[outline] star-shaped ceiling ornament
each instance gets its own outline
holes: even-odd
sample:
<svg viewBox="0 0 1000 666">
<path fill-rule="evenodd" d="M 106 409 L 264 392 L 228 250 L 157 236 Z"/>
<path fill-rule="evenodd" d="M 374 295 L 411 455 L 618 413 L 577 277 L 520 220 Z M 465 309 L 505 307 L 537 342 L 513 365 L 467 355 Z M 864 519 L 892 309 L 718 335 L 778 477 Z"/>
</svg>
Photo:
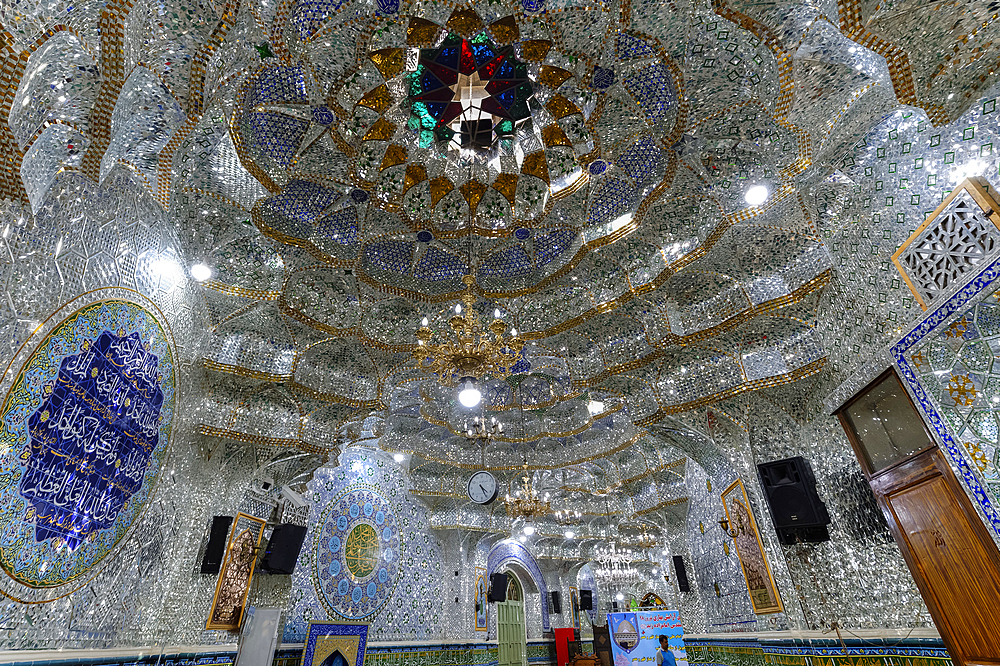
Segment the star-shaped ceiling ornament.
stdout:
<svg viewBox="0 0 1000 666">
<path fill-rule="evenodd" d="M 409 86 L 411 113 L 410 127 L 419 132 L 421 145 L 427 146 L 436 140 L 451 142 L 451 146 L 490 148 L 498 137 L 512 135 L 517 124 L 529 117 L 528 100 L 533 94 L 526 65 L 515 58 L 512 47 L 499 48 L 483 33 L 470 40 L 450 33 L 439 48 L 421 50 L 417 68 L 411 76 Z"/>
</svg>

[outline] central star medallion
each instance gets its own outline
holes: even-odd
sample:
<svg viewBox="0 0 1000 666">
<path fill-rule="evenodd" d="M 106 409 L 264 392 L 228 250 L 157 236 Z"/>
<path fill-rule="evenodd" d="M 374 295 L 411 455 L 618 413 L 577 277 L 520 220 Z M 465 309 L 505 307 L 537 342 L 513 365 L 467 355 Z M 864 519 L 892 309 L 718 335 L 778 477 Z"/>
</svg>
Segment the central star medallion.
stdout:
<svg viewBox="0 0 1000 666">
<path fill-rule="evenodd" d="M 418 132 L 421 145 L 427 146 L 436 141 L 446 142 L 457 147 L 488 149 L 501 137 L 513 135 L 516 126 L 530 116 L 528 101 L 533 92 L 526 65 L 517 59 L 511 47 L 498 48 L 484 32 L 469 40 L 450 33 L 438 48 L 421 50 L 416 69 L 409 77 L 409 96 L 411 107 L 410 127 Z"/>
</svg>

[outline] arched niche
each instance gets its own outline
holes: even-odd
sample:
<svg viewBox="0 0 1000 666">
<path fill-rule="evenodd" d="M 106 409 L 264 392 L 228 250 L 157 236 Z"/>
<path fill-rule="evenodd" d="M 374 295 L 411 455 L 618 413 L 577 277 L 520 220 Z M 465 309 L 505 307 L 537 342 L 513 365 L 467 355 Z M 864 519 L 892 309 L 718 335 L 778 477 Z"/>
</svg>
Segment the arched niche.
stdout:
<svg viewBox="0 0 1000 666">
<path fill-rule="evenodd" d="M 548 588 L 537 564 L 530 552 L 521 544 L 512 540 L 503 540 L 496 544 L 490 551 L 487 561 L 487 575 L 506 570 L 517 575 L 525 594 L 525 609 L 529 638 L 541 638 L 532 634 L 532 621 L 540 616 L 542 632 L 550 631 Z"/>
</svg>

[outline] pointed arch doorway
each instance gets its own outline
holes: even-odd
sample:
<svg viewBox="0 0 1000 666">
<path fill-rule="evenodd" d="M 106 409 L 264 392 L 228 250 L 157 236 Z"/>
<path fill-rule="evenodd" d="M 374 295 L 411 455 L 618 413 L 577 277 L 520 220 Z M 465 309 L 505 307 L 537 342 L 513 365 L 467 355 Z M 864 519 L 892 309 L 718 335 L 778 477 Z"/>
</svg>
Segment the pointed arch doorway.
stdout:
<svg viewBox="0 0 1000 666">
<path fill-rule="evenodd" d="M 499 666 L 526 666 L 526 633 L 523 588 L 515 574 L 508 570 L 508 584 L 506 594 L 506 601 L 497 604 L 499 662 Z"/>
</svg>

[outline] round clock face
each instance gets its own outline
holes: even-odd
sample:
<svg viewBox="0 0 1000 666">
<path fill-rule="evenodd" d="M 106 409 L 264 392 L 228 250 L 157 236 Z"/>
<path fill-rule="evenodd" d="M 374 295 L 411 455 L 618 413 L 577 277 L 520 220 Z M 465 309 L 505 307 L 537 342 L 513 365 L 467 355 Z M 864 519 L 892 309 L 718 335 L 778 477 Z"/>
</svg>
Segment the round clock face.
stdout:
<svg viewBox="0 0 1000 666">
<path fill-rule="evenodd" d="M 498 492 L 498 486 L 495 477 L 490 473 L 486 471 L 479 471 L 472 475 L 469 481 L 467 491 L 468 497 L 474 502 L 483 505 L 489 504 L 497 498 Z"/>
</svg>

